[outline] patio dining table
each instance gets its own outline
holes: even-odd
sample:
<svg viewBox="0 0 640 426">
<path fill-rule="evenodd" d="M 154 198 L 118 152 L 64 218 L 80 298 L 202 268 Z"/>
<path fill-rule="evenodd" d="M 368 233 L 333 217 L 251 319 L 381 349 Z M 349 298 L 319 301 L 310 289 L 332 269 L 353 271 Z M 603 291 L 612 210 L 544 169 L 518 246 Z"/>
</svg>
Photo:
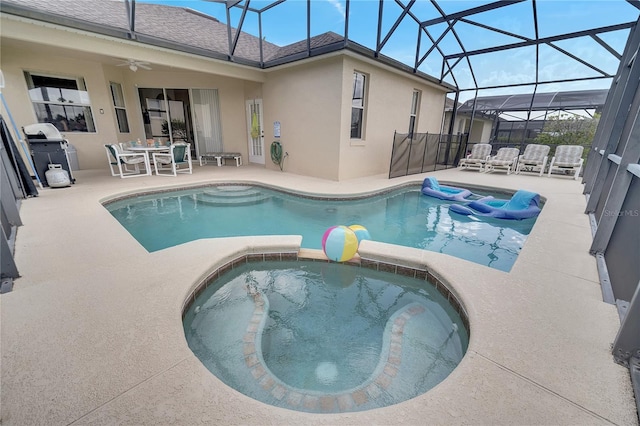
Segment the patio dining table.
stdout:
<svg viewBox="0 0 640 426">
<path fill-rule="evenodd" d="M 149 171 L 152 175 L 151 168 L 151 154 L 155 152 L 170 152 L 170 146 L 133 146 L 126 149 L 130 151 L 135 152 L 140 152 L 144 154 L 145 158 L 145 166 Z"/>
</svg>

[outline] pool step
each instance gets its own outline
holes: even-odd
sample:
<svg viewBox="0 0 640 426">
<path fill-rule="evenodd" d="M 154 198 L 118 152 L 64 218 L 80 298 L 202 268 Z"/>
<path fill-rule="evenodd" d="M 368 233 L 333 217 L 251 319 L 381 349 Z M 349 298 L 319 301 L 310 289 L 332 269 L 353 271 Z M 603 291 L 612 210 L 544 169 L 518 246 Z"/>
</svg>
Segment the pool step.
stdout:
<svg viewBox="0 0 640 426">
<path fill-rule="evenodd" d="M 237 189 L 226 189 L 231 187 L 220 187 L 214 189 L 208 190 L 196 195 L 197 202 L 212 206 L 233 206 L 250 205 L 263 203 L 271 199 L 271 196 L 264 194 L 258 190 L 250 187 L 237 187 Z M 221 190 L 220 188 L 226 188 Z"/>
<path fill-rule="evenodd" d="M 230 198 L 250 196 L 261 195 L 262 193 L 260 190 L 253 187 L 247 186 L 221 186 L 205 190 L 201 194 L 206 196 L 217 197 Z"/>
</svg>

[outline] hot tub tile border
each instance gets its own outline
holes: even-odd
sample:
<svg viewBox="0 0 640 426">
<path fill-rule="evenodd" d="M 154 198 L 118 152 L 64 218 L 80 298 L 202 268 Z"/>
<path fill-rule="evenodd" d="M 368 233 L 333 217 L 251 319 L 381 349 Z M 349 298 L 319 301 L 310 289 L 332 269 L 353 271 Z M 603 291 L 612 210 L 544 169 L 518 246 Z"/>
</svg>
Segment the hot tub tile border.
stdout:
<svg viewBox="0 0 640 426">
<path fill-rule="evenodd" d="M 393 383 L 402 359 L 403 336 L 405 324 L 414 316 L 423 312 L 424 308 L 417 306 L 410 307 L 396 317 L 391 327 L 388 352 L 382 369 L 361 388 L 346 392 L 320 397 L 299 390 L 282 383 L 263 365 L 256 346 L 258 327 L 265 314 L 265 303 L 259 292 L 254 296 L 254 313 L 243 337 L 243 351 L 245 363 L 256 381 L 277 400 L 286 402 L 292 410 L 302 406 L 311 411 L 328 413 L 347 412 L 374 399 Z M 430 282 L 448 301 L 460 316 L 468 338 L 471 332 L 467 314 L 463 304 L 435 274 L 428 269 L 420 269 L 408 266 L 357 257 L 350 262 L 343 262 L 349 267 L 359 267 L 421 279 Z M 244 264 L 265 261 L 311 261 L 333 263 L 327 259 L 303 256 L 296 252 L 266 252 L 262 253 L 249 253 L 233 258 L 212 271 L 189 293 L 182 306 L 182 319 L 200 294 L 226 272 Z"/>
<path fill-rule="evenodd" d="M 471 331 L 468 315 L 463 303 L 437 275 L 426 267 L 424 269 L 377 260 L 359 258 L 342 263 L 351 267 L 359 267 L 411 277 L 430 282 L 451 305 L 459 315 L 469 336 Z M 182 306 L 181 316 L 183 320 L 187 311 L 195 301 L 198 296 L 213 282 L 225 273 L 247 263 L 252 263 L 268 261 L 309 261 L 327 263 L 331 263 L 329 259 L 301 255 L 297 252 L 285 251 L 279 252 L 246 253 L 228 261 L 212 271 L 191 291 Z"/>
</svg>

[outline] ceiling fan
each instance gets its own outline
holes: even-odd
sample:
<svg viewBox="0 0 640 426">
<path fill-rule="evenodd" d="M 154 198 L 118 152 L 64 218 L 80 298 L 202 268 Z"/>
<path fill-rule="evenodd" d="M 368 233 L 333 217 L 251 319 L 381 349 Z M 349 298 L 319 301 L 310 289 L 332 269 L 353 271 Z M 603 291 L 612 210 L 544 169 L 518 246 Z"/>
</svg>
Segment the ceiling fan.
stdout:
<svg viewBox="0 0 640 426">
<path fill-rule="evenodd" d="M 115 66 L 128 66 L 131 71 L 135 72 L 140 68 L 147 70 L 151 70 L 150 63 L 148 62 L 143 61 L 139 61 L 132 59 L 123 59 L 124 62 L 120 63 Z"/>
</svg>

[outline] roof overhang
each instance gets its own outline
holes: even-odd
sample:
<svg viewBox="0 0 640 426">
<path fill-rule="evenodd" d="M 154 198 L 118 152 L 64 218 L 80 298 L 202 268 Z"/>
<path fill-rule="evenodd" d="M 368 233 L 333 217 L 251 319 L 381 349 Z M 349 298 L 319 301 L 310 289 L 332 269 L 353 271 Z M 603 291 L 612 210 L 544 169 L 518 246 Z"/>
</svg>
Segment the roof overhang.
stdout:
<svg viewBox="0 0 640 426">
<path fill-rule="evenodd" d="M 456 87 L 440 80 L 352 41 L 343 40 L 263 63 L 236 57 L 230 59 L 228 55 L 217 52 L 118 28 L 44 12 L 31 8 L 11 3 L 3 3 L 0 15 L 9 22 L 19 22 L 28 25 L 75 33 L 102 40 L 115 41 L 133 48 L 143 45 L 145 49 L 149 49 L 177 55 L 205 59 L 207 64 L 216 64 L 215 71 L 206 66 L 198 67 L 197 71 L 209 72 L 256 81 L 264 81 L 265 76 L 259 77 L 261 68 L 266 70 L 300 62 L 305 64 L 310 59 L 340 52 L 355 54 L 361 59 L 407 77 L 412 78 L 436 88 L 454 92 Z M 60 45 L 49 36 L 37 37 L 42 31 L 34 31 L 24 28 L 6 28 L 2 25 L 2 36 L 21 39 L 43 44 Z M 145 55 L 143 50 L 138 50 L 133 54 L 121 53 L 109 56 L 129 57 L 157 63 L 158 61 Z M 180 68 L 195 69 L 174 61 L 168 61 L 165 65 Z M 241 76 L 237 73 L 238 66 L 246 66 L 247 75 Z M 72 46 L 79 50 L 83 50 L 76 38 L 74 43 L 61 45 Z M 90 48 L 85 46 L 85 51 L 95 53 L 100 48 L 94 45 Z M 218 67 L 222 64 L 230 66 L 226 72 Z M 249 69 L 253 69 L 256 75 L 249 75 Z"/>
<path fill-rule="evenodd" d="M 48 46 L 57 47 L 64 46 L 68 49 L 88 54 L 103 56 L 107 64 L 111 61 L 107 58 L 120 58 L 129 57 L 173 68 L 219 75 L 252 81 L 263 82 L 266 77 L 264 72 L 250 65 L 237 63 L 214 57 L 196 53 L 197 49 L 190 51 L 177 50 L 177 47 L 163 40 L 156 40 L 150 37 L 145 41 L 127 39 L 113 34 L 97 33 L 87 29 L 72 28 L 59 24 L 4 13 L 4 5 L 0 17 L 0 31 L 3 41 L 13 39 Z"/>
</svg>

